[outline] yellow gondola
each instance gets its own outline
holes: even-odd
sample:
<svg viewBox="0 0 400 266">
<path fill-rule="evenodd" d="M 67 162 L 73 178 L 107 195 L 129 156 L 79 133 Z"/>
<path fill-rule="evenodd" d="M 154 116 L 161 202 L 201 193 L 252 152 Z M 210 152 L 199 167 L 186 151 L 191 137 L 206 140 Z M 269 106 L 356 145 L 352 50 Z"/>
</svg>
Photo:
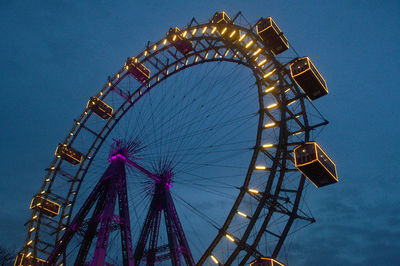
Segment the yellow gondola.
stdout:
<svg viewBox="0 0 400 266">
<path fill-rule="evenodd" d="M 332 160 L 328 156 L 316 142 L 308 142 L 299 146 L 294 149 L 295 166 L 318 188 L 324 186 L 334 183 L 338 182 L 338 179 L 336 170 L 336 166 Z"/>
<path fill-rule="evenodd" d="M 145 66 L 141 63 L 139 62 L 137 58 L 131 57 L 126 61 L 125 67 L 130 74 L 139 81 L 139 82 L 144 83 L 148 81 L 150 77 L 150 70 Z"/>
<path fill-rule="evenodd" d="M 271 17 L 269 17 L 265 19 L 260 19 L 256 26 L 257 30 L 257 33 L 274 55 L 280 54 L 281 53 L 285 51 L 289 48 L 289 44 L 287 39 L 280 29 Z"/>
<path fill-rule="evenodd" d="M 310 100 L 314 100 L 328 94 L 327 86 L 325 80 L 308 57 L 304 57 L 299 59 L 295 62 L 290 65 L 291 75 L 296 82 L 305 93 Z"/>
<path fill-rule="evenodd" d="M 66 161 L 72 164 L 72 165 L 76 165 L 80 163 L 82 160 L 83 154 L 78 151 L 70 147 L 65 144 L 59 144 L 57 148 L 55 154 L 57 157 L 61 158 Z"/>
<path fill-rule="evenodd" d="M 113 111 L 113 108 L 108 105 L 104 102 L 100 100 L 100 99 L 96 97 L 91 97 L 87 104 L 87 108 L 91 110 L 97 115 L 103 119 L 105 120 L 109 119 L 112 115 Z"/>
</svg>

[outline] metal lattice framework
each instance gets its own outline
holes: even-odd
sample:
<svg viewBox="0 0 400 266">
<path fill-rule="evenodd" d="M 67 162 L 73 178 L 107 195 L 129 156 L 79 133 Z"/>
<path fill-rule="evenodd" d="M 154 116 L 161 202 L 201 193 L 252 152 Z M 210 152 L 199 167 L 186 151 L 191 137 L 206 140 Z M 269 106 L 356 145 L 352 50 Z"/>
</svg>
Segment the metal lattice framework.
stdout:
<svg viewBox="0 0 400 266">
<path fill-rule="evenodd" d="M 166 259 L 170 259 L 172 265 L 182 265 L 180 253 L 182 254 L 187 265 L 194 265 L 194 261 L 187 241 L 175 207 L 170 191 L 173 172 L 167 168 L 163 169 L 162 173 L 156 176 L 146 171 L 135 163 L 132 163 L 133 166 L 144 172 L 155 181 L 155 186 L 151 202 L 135 251 L 135 262 L 137 266 L 145 256 L 147 264 L 153 265 L 158 261 L 162 261 Z M 157 245 L 160 227 L 161 218 L 162 212 L 164 214 L 168 238 L 168 244 L 169 254 L 164 254 L 156 257 L 158 251 L 163 247 Z M 146 244 L 149 239 L 149 248 L 146 255 L 145 252 Z"/>
<path fill-rule="evenodd" d="M 95 96 L 105 102 L 110 102 L 112 97 L 119 97 L 118 105 L 113 105 L 114 111 L 111 118 L 91 126 L 91 122 L 95 115 L 88 107 L 76 120 L 70 132 L 62 143 L 72 147 L 76 146 L 80 135 L 85 134 L 86 138 L 85 144 L 79 144 L 84 159 L 78 166 L 72 167 L 61 158 L 56 157 L 49 168 L 39 194 L 61 205 L 60 215 L 50 218 L 34 208 L 31 219 L 27 223 L 28 228 L 27 239 L 22 251 L 28 257 L 46 259 L 60 242 L 74 215 L 73 211 L 83 180 L 104 143 L 116 126 L 131 109 L 154 88 L 182 71 L 199 65 L 217 62 L 236 64 L 250 70 L 255 81 L 258 98 L 258 120 L 251 157 L 231 209 L 224 222 L 218 229 L 212 240 L 199 256 L 196 263 L 200 265 L 209 263 L 243 265 L 254 257 L 268 256 L 276 258 L 295 220 L 314 222 L 313 218 L 299 209 L 305 179 L 294 166 L 292 151 L 294 147 L 310 139 L 310 132 L 315 128 L 328 123 L 324 120 L 320 123 L 311 124 L 307 107 L 307 99 L 290 75 L 288 68 L 292 59 L 283 62 L 274 56 L 255 31 L 254 27 L 248 27 L 236 24 L 240 13 L 231 22 L 222 26 L 211 22 L 199 24 L 194 18 L 181 32 L 183 36 L 193 43 L 193 50 L 185 54 L 178 51 L 172 42 L 165 38 L 149 45 L 135 57 L 152 72 L 148 82 L 127 91 L 121 85 L 130 75 L 126 68 L 122 67 Z M 64 252 L 57 262 L 66 264 L 67 254 Z M 105 200 L 100 197 L 97 202 L 98 206 L 104 205 Z M 170 198 L 168 192 L 165 197 Z"/>
</svg>

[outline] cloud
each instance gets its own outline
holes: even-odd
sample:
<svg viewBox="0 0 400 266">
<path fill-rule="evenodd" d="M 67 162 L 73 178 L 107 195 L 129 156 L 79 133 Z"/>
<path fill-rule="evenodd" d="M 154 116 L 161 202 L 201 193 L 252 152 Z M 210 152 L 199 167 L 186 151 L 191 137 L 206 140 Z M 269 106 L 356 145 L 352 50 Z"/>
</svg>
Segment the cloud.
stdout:
<svg viewBox="0 0 400 266">
<path fill-rule="evenodd" d="M 398 226 L 400 221 L 400 200 L 391 192 L 396 190 L 396 186 L 391 186 L 391 182 L 385 182 L 381 179 L 369 177 L 367 185 L 349 186 L 339 192 L 325 194 L 320 197 L 312 197 L 319 200 L 314 215 L 318 221 L 296 235 L 289 249 L 289 265 L 391 265 L 398 260 L 398 250 L 400 250 L 400 230 Z"/>
</svg>

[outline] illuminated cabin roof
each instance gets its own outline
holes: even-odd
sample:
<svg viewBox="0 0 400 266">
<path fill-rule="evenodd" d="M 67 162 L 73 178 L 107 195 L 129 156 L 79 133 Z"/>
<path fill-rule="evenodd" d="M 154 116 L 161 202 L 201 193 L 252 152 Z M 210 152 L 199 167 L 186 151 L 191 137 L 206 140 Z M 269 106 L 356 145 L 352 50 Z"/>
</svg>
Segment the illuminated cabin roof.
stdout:
<svg viewBox="0 0 400 266">
<path fill-rule="evenodd" d="M 223 23 L 230 23 L 232 22 L 231 18 L 227 15 L 225 11 L 220 11 L 222 12 L 217 12 L 215 13 L 211 22 L 214 23 L 218 23 L 216 24 Z"/>
<path fill-rule="evenodd" d="M 285 266 L 285 265 L 276 260 L 272 258 L 262 257 L 264 258 L 259 258 L 251 262 L 250 261 L 250 266 Z"/>
</svg>

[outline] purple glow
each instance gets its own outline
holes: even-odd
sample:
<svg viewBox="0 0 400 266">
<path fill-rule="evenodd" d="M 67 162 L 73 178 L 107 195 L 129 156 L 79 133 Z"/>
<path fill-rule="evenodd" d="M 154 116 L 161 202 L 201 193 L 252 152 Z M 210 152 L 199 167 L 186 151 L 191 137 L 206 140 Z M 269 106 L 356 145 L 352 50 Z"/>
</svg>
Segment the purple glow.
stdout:
<svg viewBox="0 0 400 266">
<path fill-rule="evenodd" d="M 120 158 L 124 160 L 125 161 L 128 159 L 124 156 L 120 154 L 117 154 L 113 156 L 108 159 L 108 161 L 112 162 L 113 161 L 118 158 Z"/>
<path fill-rule="evenodd" d="M 148 176 L 154 179 L 155 181 L 160 182 L 161 180 L 157 176 L 153 174 L 149 171 L 139 165 L 135 162 L 131 160 L 128 159 L 128 163 L 132 166 L 139 170 Z"/>
<path fill-rule="evenodd" d="M 77 231 L 79 227 L 77 224 L 73 224 L 72 229 L 72 231 Z"/>
</svg>

